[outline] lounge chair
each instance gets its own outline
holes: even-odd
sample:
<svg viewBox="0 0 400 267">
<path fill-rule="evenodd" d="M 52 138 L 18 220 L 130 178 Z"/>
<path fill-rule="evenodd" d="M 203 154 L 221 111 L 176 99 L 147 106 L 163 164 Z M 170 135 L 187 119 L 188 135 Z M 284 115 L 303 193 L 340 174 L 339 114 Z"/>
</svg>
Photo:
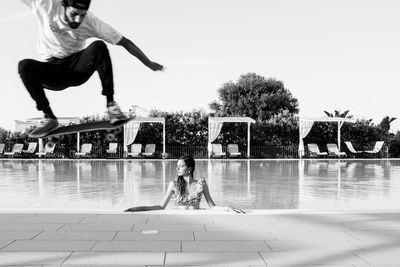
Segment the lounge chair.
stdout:
<svg viewBox="0 0 400 267">
<path fill-rule="evenodd" d="M 109 149 L 106 150 L 107 155 L 108 154 L 115 155 L 117 154 L 118 143 L 109 143 Z"/>
<path fill-rule="evenodd" d="M 308 149 L 308 153 L 309 157 L 324 157 L 328 156 L 328 153 L 326 152 L 320 152 L 318 145 L 314 143 L 311 143 L 307 144 Z"/>
<path fill-rule="evenodd" d="M 37 142 L 30 142 L 27 149 L 25 150 L 20 151 L 25 155 L 32 155 L 30 156 L 34 155 L 35 152 L 37 147 Z"/>
<path fill-rule="evenodd" d="M 35 154 L 39 157 L 43 156 L 45 157 L 49 157 L 54 156 L 55 143 L 51 142 L 50 142 L 46 143 L 46 144 L 44 148 L 44 151 L 40 151 Z"/>
<path fill-rule="evenodd" d="M 352 153 L 353 156 L 359 155 L 363 153 L 363 151 L 357 151 L 353 146 L 351 142 L 347 141 L 348 142 L 344 142 L 347 147 L 347 149 L 348 149 L 350 153 Z"/>
<path fill-rule="evenodd" d="M 141 157 L 142 153 L 141 152 L 142 148 L 142 144 L 133 144 L 132 143 L 130 151 L 131 150 L 128 154 L 128 158 L 130 156 L 135 158 L 140 157 Z"/>
<path fill-rule="evenodd" d="M 23 144 L 17 143 L 18 144 L 14 144 L 11 151 L 9 152 L 4 152 L 4 155 L 7 156 L 14 157 L 16 155 L 20 155 L 22 151 L 23 147 Z"/>
<path fill-rule="evenodd" d="M 86 143 L 84 144 L 82 144 L 80 151 L 81 152 L 76 152 L 75 155 L 77 157 L 89 157 L 91 153 L 92 148 L 92 144 Z"/>
<path fill-rule="evenodd" d="M 328 155 L 331 157 L 347 157 L 347 154 L 344 152 L 340 152 L 337 145 L 338 144 L 330 143 L 328 144 L 327 145 Z"/>
<path fill-rule="evenodd" d="M 226 153 L 222 151 L 222 145 L 220 144 L 212 144 L 212 151 L 211 156 L 214 157 L 218 158 L 223 157 L 227 156 L 226 155 Z"/>
<path fill-rule="evenodd" d="M 364 152 L 368 154 L 378 154 L 382 148 L 384 143 L 384 141 L 377 141 L 375 144 L 374 148 L 371 150 L 365 150 Z"/>
<path fill-rule="evenodd" d="M 239 157 L 241 156 L 241 152 L 239 152 L 238 145 L 236 144 L 228 144 L 227 150 L 229 157 Z"/>
<path fill-rule="evenodd" d="M 4 151 L 5 145 L 4 143 L 0 143 L 0 155 L 3 155 Z"/>
<path fill-rule="evenodd" d="M 143 156 L 148 157 L 154 157 L 155 155 L 155 149 L 156 145 L 154 144 L 146 144 L 145 148 L 145 152 L 142 153 Z"/>
</svg>

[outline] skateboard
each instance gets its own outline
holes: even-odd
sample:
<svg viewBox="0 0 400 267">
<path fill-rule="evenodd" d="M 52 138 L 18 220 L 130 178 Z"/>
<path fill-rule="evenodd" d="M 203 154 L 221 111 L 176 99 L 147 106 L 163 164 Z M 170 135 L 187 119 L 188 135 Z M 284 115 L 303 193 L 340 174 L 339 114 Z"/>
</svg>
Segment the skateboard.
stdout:
<svg viewBox="0 0 400 267">
<path fill-rule="evenodd" d="M 114 139 L 116 135 L 122 132 L 123 125 L 134 119 L 134 117 L 115 125 L 112 124 L 108 121 L 97 121 L 71 125 L 66 126 L 62 126 L 52 131 L 41 137 L 42 138 L 48 138 L 52 141 L 58 141 L 62 135 L 71 134 L 81 132 L 87 132 L 99 130 L 103 130 L 107 131 L 107 139 L 110 141 Z"/>
</svg>

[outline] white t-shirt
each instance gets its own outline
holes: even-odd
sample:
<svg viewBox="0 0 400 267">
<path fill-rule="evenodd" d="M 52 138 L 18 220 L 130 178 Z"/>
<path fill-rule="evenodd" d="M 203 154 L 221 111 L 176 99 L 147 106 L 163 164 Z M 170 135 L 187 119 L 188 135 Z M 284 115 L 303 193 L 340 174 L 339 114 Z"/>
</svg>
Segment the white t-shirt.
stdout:
<svg viewBox="0 0 400 267">
<path fill-rule="evenodd" d="M 83 21 L 77 29 L 70 28 L 64 17 L 64 8 L 61 4 L 61 0 L 23 0 L 26 4 L 30 6 L 32 10 L 38 18 L 38 35 L 37 46 L 39 55 L 45 60 L 53 57 L 60 58 L 64 58 L 70 55 L 78 52 L 84 49 L 86 44 L 86 40 L 93 37 L 103 40 L 111 44 L 117 44 L 123 36 L 113 28 L 96 17 L 92 13 L 88 11 Z"/>
</svg>

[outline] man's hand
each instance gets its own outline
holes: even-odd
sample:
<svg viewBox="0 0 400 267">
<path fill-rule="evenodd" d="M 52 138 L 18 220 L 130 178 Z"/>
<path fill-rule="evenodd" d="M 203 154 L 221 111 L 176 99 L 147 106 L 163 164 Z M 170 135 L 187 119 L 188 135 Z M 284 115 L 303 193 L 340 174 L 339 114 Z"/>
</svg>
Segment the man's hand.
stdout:
<svg viewBox="0 0 400 267">
<path fill-rule="evenodd" d="M 164 69 L 163 65 L 157 64 L 159 63 L 153 62 L 151 61 L 148 65 L 148 67 L 154 71 L 163 71 Z"/>
</svg>

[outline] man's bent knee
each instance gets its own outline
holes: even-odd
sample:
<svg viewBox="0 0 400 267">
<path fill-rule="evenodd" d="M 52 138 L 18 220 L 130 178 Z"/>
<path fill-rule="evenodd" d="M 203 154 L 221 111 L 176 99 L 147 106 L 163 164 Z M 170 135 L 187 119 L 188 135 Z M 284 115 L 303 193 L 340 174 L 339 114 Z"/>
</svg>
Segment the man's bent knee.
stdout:
<svg viewBox="0 0 400 267">
<path fill-rule="evenodd" d="M 33 70 L 32 66 L 33 67 L 34 60 L 30 59 L 24 59 L 20 61 L 19 60 L 18 67 L 18 73 L 21 75 L 26 74 L 32 71 Z"/>
<path fill-rule="evenodd" d="M 96 41 L 95 41 L 89 45 L 88 49 L 93 50 L 102 54 L 103 53 L 108 53 L 108 49 L 106 44 L 102 41 L 98 40 Z"/>
</svg>

